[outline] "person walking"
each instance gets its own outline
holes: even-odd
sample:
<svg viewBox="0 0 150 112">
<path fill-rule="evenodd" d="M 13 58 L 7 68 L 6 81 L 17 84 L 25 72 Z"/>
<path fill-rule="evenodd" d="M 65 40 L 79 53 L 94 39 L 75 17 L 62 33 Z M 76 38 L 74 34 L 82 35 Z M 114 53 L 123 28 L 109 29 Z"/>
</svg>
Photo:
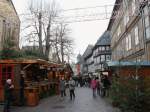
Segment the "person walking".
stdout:
<svg viewBox="0 0 150 112">
<path fill-rule="evenodd" d="M 72 76 L 69 81 L 69 85 L 70 95 L 70 100 L 75 99 L 75 91 L 74 93 L 75 87 L 75 82 L 72 78 Z"/>
<path fill-rule="evenodd" d="M 11 79 L 7 79 L 5 84 L 4 91 L 4 112 L 10 112 L 10 105 L 12 98 L 12 91 L 14 87 L 14 85 L 12 85 L 12 80 Z"/>
<path fill-rule="evenodd" d="M 100 88 L 101 84 L 100 86 L 100 81 L 98 77 L 96 79 L 96 84 L 97 82 L 96 86 L 97 90 L 97 93 L 100 97 Z"/>
<path fill-rule="evenodd" d="M 25 101 L 24 94 L 24 90 L 25 84 L 24 79 L 25 75 L 23 71 L 21 71 L 20 78 L 20 106 L 23 106 L 25 102 L 24 99 Z"/>
<path fill-rule="evenodd" d="M 93 97 L 96 97 L 96 87 L 97 83 L 95 77 L 94 77 L 91 82 L 91 87 L 93 91 Z"/>
<path fill-rule="evenodd" d="M 65 95 L 66 97 L 66 92 L 65 91 L 66 87 L 66 83 L 64 79 L 65 78 L 61 78 L 59 86 L 62 99 Z"/>
<path fill-rule="evenodd" d="M 88 76 L 88 86 L 90 89 L 91 80 L 90 76 L 89 78 Z"/>
<path fill-rule="evenodd" d="M 103 87 L 103 92 L 102 96 L 109 96 L 109 89 L 111 85 L 110 81 L 109 80 L 107 75 L 103 75 L 102 78 L 101 83 L 102 81 Z"/>
</svg>

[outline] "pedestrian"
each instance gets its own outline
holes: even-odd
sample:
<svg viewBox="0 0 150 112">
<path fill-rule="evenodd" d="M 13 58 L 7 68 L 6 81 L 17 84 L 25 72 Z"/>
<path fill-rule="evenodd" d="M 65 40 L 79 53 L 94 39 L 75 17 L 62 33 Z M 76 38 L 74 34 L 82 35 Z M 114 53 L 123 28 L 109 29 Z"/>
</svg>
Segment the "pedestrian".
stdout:
<svg viewBox="0 0 150 112">
<path fill-rule="evenodd" d="M 75 82 L 72 78 L 72 76 L 69 81 L 69 86 L 70 96 L 70 100 L 75 99 L 75 91 L 74 93 L 75 89 Z"/>
<path fill-rule="evenodd" d="M 91 80 L 90 76 L 89 78 L 88 76 L 88 86 L 90 89 Z"/>
<path fill-rule="evenodd" d="M 83 84 L 82 81 L 82 77 L 80 75 L 79 79 L 80 87 L 84 86 L 81 84 Z"/>
<path fill-rule="evenodd" d="M 25 85 L 24 80 L 25 75 L 23 71 L 21 71 L 20 78 L 20 106 L 23 106 L 25 102 L 24 93 L 24 89 Z"/>
<path fill-rule="evenodd" d="M 101 81 L 103 85 L 103 96 L 108 96 L 109 94 L 109 89 L 111 84 L 109 80 L 107 75 L 102 75 L 102 80 Z"/>
<path fill-rule="evenodd" d="M 97 83 L 95 77 L 94 77 L 91 82 L 91 87 L 93 91 L 93 97 L 96 97 L 96 85 Z"/>
<path fill-rule="evenodd" d="M 60 88 L 61 97 L 64 98 L 62 97 L 66 96 L 66 91 L 65 93 L 66 87 L 66 83 L 63 77 L 60 79 L 59 89 Z"/>
<path fill-rule="evenodd" d="M 12 85 L 12 80 L 11 79 L 7 79 L 5 84 L 4 91 L 4 112 L 10 112 L 10 105 L 12 98 L 12 91 L 14 87 L 14 85 Z"/>
<path fill-rule="evenodd" d="M 96 86 L 97 90 L 97 94 L 100 96 L 100 90 L 101 86 L 100 88 L 101 84 L 100 86 L 100 81 L 98 77 L 96 79 L 96 84 L 97 82 Z"/>
</svg>

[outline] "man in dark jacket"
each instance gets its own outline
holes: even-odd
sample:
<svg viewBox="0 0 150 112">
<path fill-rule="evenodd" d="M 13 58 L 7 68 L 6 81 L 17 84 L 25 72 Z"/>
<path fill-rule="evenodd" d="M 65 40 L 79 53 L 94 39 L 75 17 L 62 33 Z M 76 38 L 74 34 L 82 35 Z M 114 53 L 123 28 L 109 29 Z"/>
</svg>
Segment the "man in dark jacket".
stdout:
<svg viewBox="0 0 150 112">
<path fill-rule="evenodd" d="M 12 84 L 12 83 L 11 79 L 7 79 L 6 82 L 4 89 L 4 104 L 5 102 L 4 107 L 4 112 L 10 112 L 10 105 L 12 97 L 12 90 L 14 87 Z"/>
<path fill-rule="evenodd" d="M 20 77 L 20 106 L 23 106 L 24 104 L 24 72 L 21 72 Z"/>
<path fill-rule="evenodd" d="M 104 86 L 103 90 L 104 90 L 103 96 L 108 96 L 109 94 L 109 89 L 111 85 L 110 81 L 109 80 L 107 75 L 103 75 L 102 78 L 101 82 L 103 83 L 103 88 Z"/>
</svg>

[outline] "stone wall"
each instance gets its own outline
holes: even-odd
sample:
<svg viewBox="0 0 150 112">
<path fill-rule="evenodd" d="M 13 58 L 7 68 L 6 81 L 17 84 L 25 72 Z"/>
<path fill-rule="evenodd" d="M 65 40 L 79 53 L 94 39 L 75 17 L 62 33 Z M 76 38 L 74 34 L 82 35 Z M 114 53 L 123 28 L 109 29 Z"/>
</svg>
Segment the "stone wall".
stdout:
<svg viewBox="0 0 150 112">
<path fill-rule="evenodd" d="M 16 11 L 13 4 L 11 0 L 0 0 L 0 51 L 2 48 L 2 43 L 4 42 L 4 38 L 5 40 L 8 36 L 10 38 L 11 36 L 11 40 L 14 40 L 16 44 L 16 47 L 18 50 L 19 46 L 19 41 L 20 25 L 20 21 Z"/>
</svg>

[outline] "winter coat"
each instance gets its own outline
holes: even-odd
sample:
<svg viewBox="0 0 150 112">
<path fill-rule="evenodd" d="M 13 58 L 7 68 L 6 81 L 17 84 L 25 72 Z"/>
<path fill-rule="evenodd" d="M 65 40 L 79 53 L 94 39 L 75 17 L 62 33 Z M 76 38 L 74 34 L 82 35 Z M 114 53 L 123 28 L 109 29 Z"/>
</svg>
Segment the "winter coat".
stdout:
<svg viewBox="0 0 150 112">
<path fill-rule="evenodd" d="M 9 87 L 12 86 L 6 83 L 4 89 L 4 96 L 5 100 L 11 100 L 12 98 L 12 89 Z"/>
<path fill-rule="evenodd" d="M 66 82 L 64 80 L 60 80 L 60 86 L 59 86 L 61 91 L 64 91 L 66 87 Z"/>
<path fill-rule="evenodd" d="M 91 83 L 91 88 L 94 89 L 96 88 L 97 82 L 96 80 L 92 80 Z"/>
<path fill-rule="evenodd" d="M 106 77 L 105 77 L 102 79 L 103 87 L 108 88 L 109 88 L 111 84 L 108 78 Z"/>
<path fill-rule="evenodd" d="M 69 80 L 69 90 L 75 90 L 75 81 L 73 80 Z"/>
</svg>

